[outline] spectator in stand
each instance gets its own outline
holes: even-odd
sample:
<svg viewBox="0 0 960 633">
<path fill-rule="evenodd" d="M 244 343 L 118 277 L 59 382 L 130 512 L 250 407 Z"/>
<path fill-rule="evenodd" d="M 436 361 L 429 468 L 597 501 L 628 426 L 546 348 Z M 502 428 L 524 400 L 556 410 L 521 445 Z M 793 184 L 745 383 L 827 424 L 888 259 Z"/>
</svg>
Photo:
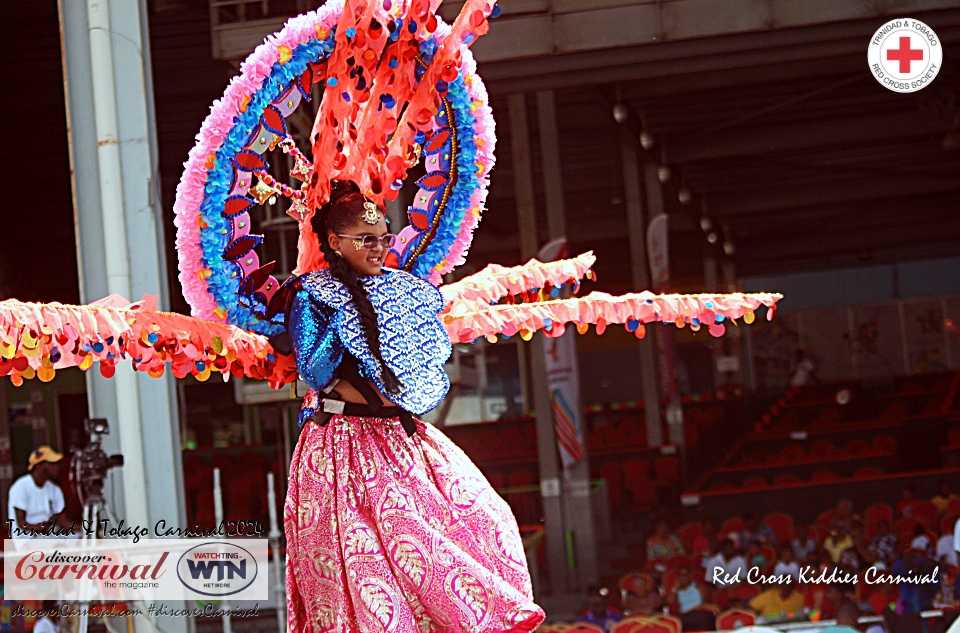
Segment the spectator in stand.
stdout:
<svg viewBox="0 0 960 633">
<path fill-rule="evenodd" d="M 893 583 L 886 582 L 873 585 L 873 591 L 867 600 L 872 614 L 882 616 L 885 610 L 896 608 L 897 592 Z"/>
<path fill-rule="evenodd" d="M 950 502 L 958 498 L 951 490 L 949 484 L 945 479 L 941 479 L 938 483 L 937 488 L 937 495 L 931 498 L 931 502 L 937 507 L 938 519 L 945 515 Z"/>
<path fill-rule="evenodd" d="M 854 511 L 853 503 L 848 499 L 844 498 L 838 502 L 837 509 L 838 517 L 844 530 L 849 533 L 852 527 L 854 522 L 861 520 L 861 518 Z"/>
<path fill-rule="evenodd" d="M 792 547 L 788 545 L 783 545 L 780 550 L 780 558 L 776 564 L 774 570 L 775 576 L 790 576 L 795 582 L 799 580 L 800 567 L 796 560 L 794 560 L 794 551 Z"/>
<path fill-rule="evenodd" d="M 810 535 L 808 526 L 802 524 L 797 526 L 795 532 L 796 536 L 791 542 L 791 546 L 796 560 L 801 564 L 807 563 L 811 555 L 815 553 L 817 549 L 817 543 Z"/>
<path fill-rule="evenodd" d="M 891 571 L 894 576 L 898 576 L 909 581 L 897 583 L 898 595 L 897 613 L 908 615 L 931 609 L 933 602 L 933 597 L 940 587 L 939 577 L 933 582 L 917 582 L 916 579 L 926 576 L 932 575 L 936 567 L 936 563 L 921 550 L 909 549 L 899 558 L 895 561 Z M 909 582 L 911 575 L 914 580 Z"/>
<path fill-rule="evenodd" d="M 846 550 L 853 546 L 853 541 L 850 536 L 844 531 L 840 517 L 835 517 L 831 520 L 830 527 L 830 531 L 823 544 L 824 549 L 827 553 L 831 561 L 835 564 L 839 563 L 841 554 Z"/>
<path fill-rule="evenodd" d="M 836 609 L 843 601 L 848 600 L 857 603 L 856 584 L 846 584 L 837 582 L 829 585 L 821 592 L 816 593 L 814 604 L 814 608 L 820 611 L 820 620 L 836 619 Z"/>
<path fill-rule="evenodd" d="M 33 633 L 57 633 L 61 631 L 60 620 L 60 607 L 57 601 L 49 600 L 42 601 L 41 611 L 45 614 L 34 622 L 33 629 Z"/>
<path fill-rule="evenodd" d="M 953 530 L 954 540 L 954 550 L 960 559 L 960 519 L 958 519 L 954 526 L 954 532 Z M 960 594 L 960 574 L 958 574 L 958 592 L 956 593 Z"/>
<path fill-rule="evenodd" d="M 718 551 L 719 545 L 719 540 L 715 520 L 711 517 L 705 517 L 701 522 L 703 529 L 702 533 L 695 538 L 692 544 L 692 549 L 691 554 L 695 560 L 702 560 L 706 557 L 713 556 Z"/>
<path fill-rule="evenodd" d="M 671 533 L 669 526 L 665 521 L 661 521 L 656 524 L 655 532 L 652 536 L 648 538 L 646 546 L 648 564 L 656 564 L 657 561 L 665 561 L 676 556 L 684 555 L 685 551 L 681 542 L 677 536 Z"/>
<path fill-rule="evenodd" d="M 663 602 L 658 590 L 650 590 L 639 596 L 630 596 L 624 606 L 629 617 L 647 617 L 662 614 Z"/>
<path fill-rule="evenodd" d="M 805 607 L 805 601 L 803 595 L 796 590 L 793 582 L 776 585 L 764 591 L 749 601 L 750 608 L 757 612 L 766 619 L 784 619 L 792 617 Z"/>
<path fill-rule="evenodd" d="M 859 619 L 859 610 L 856 604 L 848 598 L 840 602 L 836 609 L 836 624 L 822 629 L 821 628 L 820 633 L 860 633 L 856 627 Z"/>
<path fill-rule="evenodd" d="M 774 532 L 766 523 L 758 521 L 756 517 L 750 513 L 744 514 L 744 527 L 739 534 L 737 545 L 742 549 L 746 549 L 754 542 L 776 546 L 777 540 Z"/>
<path fill-rule="evenodd" d="M 877 522 L 877 531 L 870 544 L 869 548 L 874 557 L 874 561 L 883 563 L 888 570 L 896 556 L 897 550 L 897 536 L 891 532 L 889 524 L 884 518 Z"/>
<path fill-rule="evenodd" d="M 602 588 L 590 603 L 589 608 L 586 612 L 576 618 L 574 622 L 582 622 L 592 624 L 600 627 L 605 631 L 609 632 L 612 626 L 623 619 L 623 615 L 618 611 L 610 607 L 607 600 L 608 590 Z"/>
<path fill-rule="evenodd" d="M 852 573 L 856 573 L 868 567 L 874 560 L 874 556 L 870 550 L 870 545 L 865 533 L 863 525 L 857 518 L 851 524 L 850 538 L 853 544 L 850 548 L 841 553 L 839 564 L 841 568 Z"/>
<path fill-rule="evenodd" d="M 679 614 L 683 615 L 698 607 L 703 603 L 703 599 L 700 590 L 693 581 L 691 570 L 688 566 L 680 566 L 677 571 L 677 581 L 675 587 L 667 593 L 666 603 L 671 606 L 676 605 Z"/>
<path fill-rule="evenodd" d="M 755 540 L 749 544 L 746 557 L 749 569 L 758 568 L 758 573 L 762 574 L 767 566 L 768 562 L 761 551 L 761 547 L 759 542 Z"/>
<path fill-rule="evenodd" d="M 694 631 L 704 631 L 713 629 L 714 617 L 712 613 L 698 608 L 703 604 L 703 597 L 699 588 L 693 581 L 692 571 L 689 567 L 683 566 L 677 569 L 677 585 L 668 593 L 666 603 L 672 607 L 675 606 L 680 618 L 683 630 Z"/>
<path fill-rule="evenodd" d="M 790 383 L 791 386 L 802 386 L 810 384 L 816 384 L 818 381 L 816 377 L 816 363 L 801 350 L 799 348 L 795 354 L 794 365 L 791 372 Z"/>
<path fill-rule="evenodd" d="M 901 500 L 897 505 L 897 510 L 900 515 L 904 517 L 911 517 L 913 504 L 918 500 L 915 486 L 911 485 L 905 485 L 901 491 Z"/>
<path fill-rule="evenodd" d="M 944 563 L 949 565 L 958 566 L 958 561 L 957 552 L 954 548 L 955 538 L 954 531 L 944 532 L 937 542 L 935 557 L 938 562 Z"/>
<path fill-rule="evenodd" d="M 705 560 L 704 564 L 705 570 L 705 582 L 717 587 L 725 587 L 737 584 L 746 578 L 747 566 L 745 559 L 738 554 L 731 539 L 726 539 L 720 543 L 719 551 L 716 555 Z"/>
<path fill-rule="evenodd" d="M 913 537 L 910 543 L 910 548 L 921 551 L 928 555 L 930 554 L 932 544 L 923 525 L 916 525 L 913 532 Z"/>
</svg>

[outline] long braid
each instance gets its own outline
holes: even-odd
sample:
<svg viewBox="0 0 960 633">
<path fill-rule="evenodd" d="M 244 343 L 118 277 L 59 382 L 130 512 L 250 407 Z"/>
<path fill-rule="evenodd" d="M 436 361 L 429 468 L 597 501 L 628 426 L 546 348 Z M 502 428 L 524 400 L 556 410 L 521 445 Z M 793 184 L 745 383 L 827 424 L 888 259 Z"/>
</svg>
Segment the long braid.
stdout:
<svg viewBox="0 0 960 633">
<path fill-rule="evenodd" d="M 376 312 L 358 275 L 348 263 L 333 250 L 327 238 L 327 228 L 336 231 L 338 222 L 329 222 L 339 200 L 358 191 L 352 183 L 346 183 L 340 187 L 336 186 L 340 181 L 335 181 L 330 202 L 314 215 L 313 227 L 318 236 L 321 250 L 333 277 L 340 281 L 349 292 L 360 317 L 360 322 L 369 350 L 381 368 L 381 375 L 384 387 L 389 391 L 398 391 L 402 386 L 397 376 L 383 359 L 379 339 L 379 328 Z M 341 209 L 337 207 L 335 215 L 340 216 Z M 345 193 L 341 193 L 344 189 L 350 189 Z"/>
</svg>

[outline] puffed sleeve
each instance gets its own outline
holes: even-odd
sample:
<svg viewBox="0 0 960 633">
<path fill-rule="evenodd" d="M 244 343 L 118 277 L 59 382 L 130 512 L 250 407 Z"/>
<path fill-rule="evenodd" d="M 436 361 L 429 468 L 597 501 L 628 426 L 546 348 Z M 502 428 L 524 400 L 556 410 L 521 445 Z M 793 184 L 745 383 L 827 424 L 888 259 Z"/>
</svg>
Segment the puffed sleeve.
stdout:
<svg viewBox="0 0 960 633">
<path fill-rule="evenodd" d="M 333 326 L 334 310 L 317 302 L 307 291 L 301 288 L 296 291 L 291 303 L 288 319 L 288 330 L 290 334 L 292 349 L 299 373 L 310 388 L 321 392 L 332 380 L 335 372 L 341 361 L 344 348 Z"/>
</svg>

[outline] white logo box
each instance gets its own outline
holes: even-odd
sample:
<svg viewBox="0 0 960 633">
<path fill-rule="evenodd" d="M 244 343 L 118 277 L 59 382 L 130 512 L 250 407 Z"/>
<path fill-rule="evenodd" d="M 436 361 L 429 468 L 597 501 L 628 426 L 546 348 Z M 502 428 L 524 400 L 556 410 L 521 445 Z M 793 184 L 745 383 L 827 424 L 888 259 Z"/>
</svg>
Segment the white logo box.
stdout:
<svg viewBox="0 0 960 633">
<path fill-rule="evenodd" d="M 105 602 L 168 600 L 267 600 L 269 591 L 268 556 L 268 539 L 140 539 L 137 543 L 123 539 L 109 539 L 94 541 L 42 539 L 5 539 L 4 544 L 4 598 L 14 600 L 59 600 Z"/>
</svg>

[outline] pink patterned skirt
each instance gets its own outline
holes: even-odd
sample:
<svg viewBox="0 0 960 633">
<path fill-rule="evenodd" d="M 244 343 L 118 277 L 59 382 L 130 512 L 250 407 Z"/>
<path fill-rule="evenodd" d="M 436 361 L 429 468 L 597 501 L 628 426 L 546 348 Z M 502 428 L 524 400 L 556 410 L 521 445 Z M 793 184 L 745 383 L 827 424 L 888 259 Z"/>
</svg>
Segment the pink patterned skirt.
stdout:
<svg viewBox="0 0 960 633">
<path fill-rule="evenodd" d="M 325 427 L 309 421 L 302 431 L 292 459 L 284 522 L 287 544 L 286 582 L 289 630 L 296 633 L 378 633 L 530 632 L 542 622 L 544 613 L 533 601 L 531 585 L 517 524 L 509 508 L 466 455 L 435 427 L 417 420 L 417 434 L 408 438 L 398 419 L 378 419 L 334 415 Z"/>
</svg>

